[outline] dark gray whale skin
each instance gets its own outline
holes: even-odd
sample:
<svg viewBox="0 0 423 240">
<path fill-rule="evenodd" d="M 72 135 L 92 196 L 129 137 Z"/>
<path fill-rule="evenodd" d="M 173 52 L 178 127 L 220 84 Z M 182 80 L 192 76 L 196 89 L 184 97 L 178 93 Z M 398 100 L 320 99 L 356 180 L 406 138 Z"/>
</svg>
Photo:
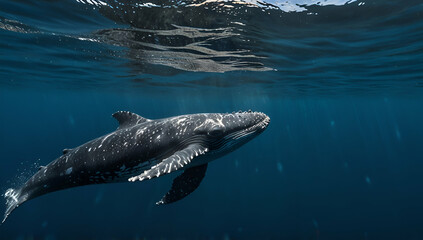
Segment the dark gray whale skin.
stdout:
<svg viewBox="0 0 423 240">
<path fill-rule="evenodd" d="M 120 124 L 117 130 L 72 149 L 63 149 L 63 155 L 47 165 L 42 167 L 19 189 L 8 189 L 4 195 L 6 199 L 7 208 L 2 223 L 16 207 L 29 200 L 42 195 L 59 190 L 83 185 L 133 181 L 142 181 L 180 170 L 184 170 L 183 174 L 175 178 L 171 189 L 157 204 L 165 204 L 180 200 L 195 190 L 199 185 L 205 174 L 207 167 L 207 163 L 236 149 L 264 131 L 270 121 L 269 117 L 263 113 L 249 111 L 224 114 L 216 113 L 209 113 L 185 115 L 155 120 L 146 119 L 136 114 L 125 111 L 120 111 L 113 114 Z"/>
</svg>

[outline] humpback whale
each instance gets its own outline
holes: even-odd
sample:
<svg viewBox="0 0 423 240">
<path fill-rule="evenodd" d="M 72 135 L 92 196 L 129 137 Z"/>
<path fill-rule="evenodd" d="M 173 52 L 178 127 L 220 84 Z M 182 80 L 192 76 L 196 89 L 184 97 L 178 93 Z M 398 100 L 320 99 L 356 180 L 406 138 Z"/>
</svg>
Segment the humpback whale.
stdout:
<svg viewBox="0 0 423 240">
<path fill-rule="evenodd" d="M 2 222 L 3 224 L 12 211 L 25 202 L 36 197 L 52 192 L 73 187 L 93 184 L 142 181 L 162 176 L 175 171 L 183 171 L 183 173 L 175 178 L 170 189 L 157 204 L 167 204 L 180 200 L 194 191 L 200 184 L 205 175 L 208 163 L 236 149 L 258 135 L 266 129 L 271 119 L 266 114 L 249 110 L 244 112 L 224 113 L 205 113 L 185 115 L 155 120 L 148 119 L 127 111 L 118 111 L 112 115 L 119 123 L 118 129 L 108 134 L 71 149 L 64 149 L 62 155 L 45 166 L 41 166 L 37 172 L 21 187 L 16 189 L 10 188 L 3 194 L 6 199 L 6 210 Z"/>
</svg>

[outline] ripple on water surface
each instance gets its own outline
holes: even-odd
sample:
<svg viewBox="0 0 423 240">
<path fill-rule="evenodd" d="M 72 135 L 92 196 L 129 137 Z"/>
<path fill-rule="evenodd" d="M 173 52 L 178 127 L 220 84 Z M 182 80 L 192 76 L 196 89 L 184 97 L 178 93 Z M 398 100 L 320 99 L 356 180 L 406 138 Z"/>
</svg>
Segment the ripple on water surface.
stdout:
<svg viewBox="0 0 423 240">
<path fill-rule="evenodd" d="M 3 53 L 0 57 L 0 84 L 10 86 L 70 88 L 95 88 L 135 90 L 194 87 L 198 88 L 223 87 L 251 87 L 278 94 L 314 94 L 391 92 L 411 94 L 421 92 L 423 84 L 422 36 L 423 26 L 420 16 L 423 11 L 423 6 L 416 1 L 351 1 L 312 1 L 304 0 L 280 2 L 276 1 L 220 1 L 216 0 L 196 1 L 131 1 L 69 0 L 58 2 L 45 1 L 5 2 L 0 3 L 0 48 Z"/>
</svg>

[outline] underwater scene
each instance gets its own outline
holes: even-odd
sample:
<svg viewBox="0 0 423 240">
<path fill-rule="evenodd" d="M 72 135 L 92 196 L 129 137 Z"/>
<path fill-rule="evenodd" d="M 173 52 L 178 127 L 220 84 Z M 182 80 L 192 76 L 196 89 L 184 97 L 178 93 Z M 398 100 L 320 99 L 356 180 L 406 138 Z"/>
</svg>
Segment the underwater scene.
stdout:
<svg viewBox="0 0 423 240">
<path fill-rule="evenodd" d="M 228 240 L 232 239 L 355 240 L 390 239 L 423 240 L 423 3 L 415 0 L 286 0 L 0 0 L 0 173 L 1 211 L 0 240 L 26 240 L 97 239 L 101 240 L 182 239 Z"/>
</svg>

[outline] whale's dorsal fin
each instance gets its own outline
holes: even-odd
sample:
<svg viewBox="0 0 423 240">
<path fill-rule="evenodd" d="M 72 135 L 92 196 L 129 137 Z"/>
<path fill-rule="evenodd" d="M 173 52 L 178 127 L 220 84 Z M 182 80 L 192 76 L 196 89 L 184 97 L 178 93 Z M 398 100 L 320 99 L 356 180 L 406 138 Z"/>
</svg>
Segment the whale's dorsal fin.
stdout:
<svg viewBox="0 0 423 240">
<path fill-rule="evenodd" d="M 196 189 L 197 189 L 205 175 L 207 169 L 208 163 L 202 165 L 190 168 L 186 170 L 180 175 L 174 179 L 171 188 L 161 200 L 156 203 L 157 205 L 166 204 L 178 201 L 189 195 L 191 193 Z"/>
<path fill-rule="evenodd" d="M 115 112 L 112 116 L 119 122 L 119 126 L 118 129 L 126 128 L 137 124 L 149 121 L 152 121 L 136 114 L 128 111 L 117 111 L 119 112 Z"/>
<path fill-rule="evenodd" d="M 73 149 L 64 148 L 66 149 L 63 149 L 62 153 L 63 151 L 63 155 L 68 153 L 68 152 L 72 150 Z"/>
<path fill-rule="evenodd" d="M 142 181 L 146 179 L 149 179 L 170 173 L 174 171 L 179 170 L 191 163 L 192 159 L 208 152 L 208 148 L 206 148 L 198 144 L 192 144 L 184 149 L 176 152 L 156 165 L 145 171 L 140 175 L 129 178 L 128 181 L 138 181 L 136 180 Z"/>
<path fill-rule="evenodd" d="M 46 166 L 39 166 L 38 170 L 41 170 L 46 168 Z"/>
</svg>

